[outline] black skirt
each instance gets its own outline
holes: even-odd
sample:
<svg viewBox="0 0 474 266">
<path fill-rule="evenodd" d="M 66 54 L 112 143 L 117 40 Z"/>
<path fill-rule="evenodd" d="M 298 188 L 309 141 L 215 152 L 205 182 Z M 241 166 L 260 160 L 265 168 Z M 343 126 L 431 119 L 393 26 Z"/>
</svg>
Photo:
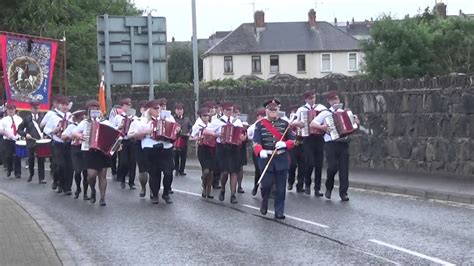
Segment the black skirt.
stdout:
<svg viewBox="0 0 474 266">
<path fill-rule="evenodd" d="M 208 146 L 203 145 L 199 145 L 198 148 L 198 153 L 197 153 L 200 164 L 202 169 L 215 170 L 216 166 L 216 159 L 215 148 L 212 148 Z"/>
<path fill-rule="evenodd" d="M 75 172 L 79 172 L 87 169 L 86 168 L 84 161 L 84 154 L 81 150 L 81 146 L 79 145 L 71 145 L 71 156 L 73 169 Z"/>
<path fill-rule="evenodd" d="M 216 158 L 219 170 L 222 172 L 236 173 L 240 171 L 241 165 L 240 149 L 237 145 L 225 144 L 217 144 L 216 153 Z"/>
<path fill-rule="evenodd" d="M 93 169 L 99 171 L 104 168 L 107 168 L 111 166 L 111 158 L 100 151 L 91 149 L 91 150 L 83 152 L 83 156 L 86 168 L 87 169 Z"/>
</svg>

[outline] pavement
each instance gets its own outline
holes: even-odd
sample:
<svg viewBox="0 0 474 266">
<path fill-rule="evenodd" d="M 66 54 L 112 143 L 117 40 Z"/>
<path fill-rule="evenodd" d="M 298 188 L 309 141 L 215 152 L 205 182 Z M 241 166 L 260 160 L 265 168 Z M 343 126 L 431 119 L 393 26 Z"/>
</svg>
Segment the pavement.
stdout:
<svg viewBox="0 0 474 266">
<path fill-rule="evenodd" d="M 355 188 L 420 197 L 428 199 L 449 201 L 463 203 L 474 204 L 474 177 L 464 177 L 434 174 L 409 173 L 409 172 L 381 170 L 354 169 L 350 169 L 349 179 L 351 188 Z M 187 163 L 187 169 L 201 170 L 198 160 L 194 158 L 188 158 Z M 253 164 L 244 165 L 244 175 L 253 177 L 254 173 Z M 323 190 L 326 177 L 326 171 L 324 168 L 322 178 L 322 186 Z"/>
<path fill-rule="evenodd" d="M 0 265 L 61 265 L 61 262 L 50 240 L 33 218 L 18 204 L 13 200 L 0 192 L 0 259 L 1 257 Z"/>
</svg>

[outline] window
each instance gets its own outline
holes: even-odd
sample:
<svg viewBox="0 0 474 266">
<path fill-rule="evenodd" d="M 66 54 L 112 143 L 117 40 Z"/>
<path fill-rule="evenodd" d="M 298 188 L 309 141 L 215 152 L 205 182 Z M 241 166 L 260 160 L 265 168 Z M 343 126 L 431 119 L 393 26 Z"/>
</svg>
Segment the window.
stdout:
<svg viewBox="0 0 474 266">
<path fill-rule="evenodd" d="M 298 72 L 302 72 L 306 71 L 306 68 L 305 55 L 297 55 L 297 70 Z"/>
<path fill-rule="evenodd" d="M 357 71 L 358 66 L 357 61 L 357 53 L 349 53 L 349 57 L 348 55 L 349 61 L 348 59 L 349 65 L 349 71 Z"/>
<path fill-rule="evenodd" d="M 279 56 L 277 55 L 270 55 L 270 73 L 278 73 L 279 71 Z"/>
<path fill-rule="evenodd" d="M 224 73 L 233 73 L 233 57 L 231 56 L 224 56 Z"/>
<path fill-rule="evenodd" d="M 331 54 L 321 54 L 321 72 L 330 72 L 331 70 Z"/>
<path fill-rule="evenodd" d="M 261 57 L 259 56 L 252 56 L 252 73 L 261 73 Z"/>
</svg>

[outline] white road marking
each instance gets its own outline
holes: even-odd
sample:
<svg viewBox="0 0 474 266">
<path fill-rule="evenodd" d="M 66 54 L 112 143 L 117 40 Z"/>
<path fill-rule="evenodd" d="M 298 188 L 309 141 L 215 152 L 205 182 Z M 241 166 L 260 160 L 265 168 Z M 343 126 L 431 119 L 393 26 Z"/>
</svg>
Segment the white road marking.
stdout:
<svg viewBox="0 0 474 266">
<path fill-rule="evenodd" d="M 455 264 L 448 262 L 442 260 L 437 258 L 425 255 L 415 251 L 413 251 L 400 247 L 387 243 L 374 239 L 370 239 L 369 241 L 377 244 L 391 248 L 405 253 L 419 257 L 424 259 L 429 260 L 433 262 L 438 263 L 442 265 L 455 265 Z"/>
<path fill-rule="evenodd" d="M 318 223 L 303 219 L 289 215 L 286 215 L 285 213 L 286 218 L 292 219 L 297 221 L 309 224 L 320 227 L 325 228 L 330 228 L 329 226 L 322 224 Z M 245 204 L 241 204 L 241 206 L 242 206 L 253 209 L 258 210 L 260 210 L 260 208 L 253 206 Z M 272 211 L 268 211 L 268 213 L 273 214 L 275 213 Z"/>
<path fill-rule="evenodd" d="M 301 222 L 324 228 L 330 228 L 329 226 L 322 224 L 314 222 L 296 217 L 288 215 L 285 215 L 287 218 L 295 220 Z M 173 189 L 173 191 L 180 193 L 201 197 L 201 195 L 196 193 L 185 191 L 181 190 Z M 244 207 L 251 208 L 249 209 L 259 210 L 260 208 L 251 205 L 243 204 L 238 204 Z M 275 213 L 272 211 L 268 211 L 268 213 L 273 214 Z"/>
</svg>

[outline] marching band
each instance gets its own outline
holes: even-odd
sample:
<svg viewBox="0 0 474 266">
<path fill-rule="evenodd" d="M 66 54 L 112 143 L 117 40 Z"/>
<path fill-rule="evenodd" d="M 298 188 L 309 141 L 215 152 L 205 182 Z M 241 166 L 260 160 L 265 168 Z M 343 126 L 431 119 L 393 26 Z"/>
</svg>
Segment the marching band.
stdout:
<svg viewBox="0 0 474 266">
<path fill-rule="evenodd" d="M 315 91 L 308 91 L 303 94 L 305 105 L 288 107 L 286 114 L 280 111 L 280 102 L 275 99 L 268 100 L 255 111 L 256 121 L 249 126 L 246 115 L 240 114 L 240 107 L 230 102 L 219 103 L 205 102 L 198 112 L 194 123 L 184 115 L 184 105 L 176 103 L 173 116 L 166 108 L 167 100 L 163 98 L 138 103 L 138 115 L 132 107 L 132 98 L 123 98 L 108 120 L 99 110 L 99 103 L 95 100 L 89 100 L 84 109 L 70 113 L 71 104 L 66 96 L 55 96 L 52 109 L 45 114 L 39 113 L 38 104 L 32 103 L 30 113 L 23 119 L 17 114 L 15 105 L 7 103 L 5 115 L 0 122 L 1 146 L 3 153 L 3 162 L 9 178 L 13 171 L 16 178 L 21 178 L 21 158 L 28 157 L 29 183 L 35 175 L 35 158 L 38 164 L 38 183 L 45 184 L 45 159 L 49 158 L 53 180 L 52 189 L 70 196 L 74 179 L 76 187 L 74 199 L 83 193 L 83 199 L 95 204 L 97 178 L 100 195 L 99 206 L 106 206 L 107 169 L 112 167 L 114 155 L 118 158 L 117 178 L 124 190 L 127 177 L 130 190 L 135 190 L 135 177 L 138 165 L 138 177 L 141 188 L 139 196 L 145 198 L 148 184 L 151 204 L 158 204 L 160 191 L 162 199 L 168 204 L 172 203 L 171 196 L 174 170 L 176 176 L 185 174 L 186 157 L 189 143 L 196 142 L 198 159 L 201 166 L 201 196 L 206 199 L 214 199 L 212 189 L 220 189 L 218 200 L 224 202 L 228 180 L 230 187 L 230 204 L 237 204 L 237 193 L 245 193 L 242 185 L 243 167 L 247 162 L 247 147 L 252 146 L 251 157 L 255 168 L 254 185 L 251 194 L 256 196 L 260 187 L 262 200 L 260 211 L 263 216 L 267 213 L 269 198 L 274 197 L 275 219 L 284 219 L 285 189 L 291 191 L 296 181 L 296 192 L 311 194 L 312 174 L 314 170 L 314 192 L 316 196 L 330 199 L 334 184 L 334 177 L 338 172 L 340 181 L 339 194 L 342 201 L 348 201 L 349 173 L 349 151 L 350 135 L 358 129 L 359 119 L 341 104 L 340 94 L 333 91 L 326 95 L 327 105 L 316 104 Z M 324 154 L 327 162 L 326 193 L 321 193 L 321 178 Z"/>
</svg>

